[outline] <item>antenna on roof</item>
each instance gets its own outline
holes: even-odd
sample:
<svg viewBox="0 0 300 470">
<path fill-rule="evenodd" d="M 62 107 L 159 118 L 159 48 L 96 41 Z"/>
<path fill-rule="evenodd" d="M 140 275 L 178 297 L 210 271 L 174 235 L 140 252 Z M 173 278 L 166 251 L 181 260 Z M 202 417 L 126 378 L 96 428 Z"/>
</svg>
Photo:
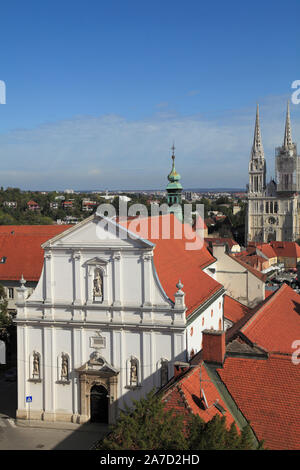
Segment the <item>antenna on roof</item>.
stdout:
<svg viewBox="0 0 300 470">
<path fill-rule="evenodd" d="M 201 390 L 201 393 L 203 397 L 205 408 L 206 409 L 208 409 L 209 408 L 207 400 L 203 389 L 199 389 Z"/>
</svg>

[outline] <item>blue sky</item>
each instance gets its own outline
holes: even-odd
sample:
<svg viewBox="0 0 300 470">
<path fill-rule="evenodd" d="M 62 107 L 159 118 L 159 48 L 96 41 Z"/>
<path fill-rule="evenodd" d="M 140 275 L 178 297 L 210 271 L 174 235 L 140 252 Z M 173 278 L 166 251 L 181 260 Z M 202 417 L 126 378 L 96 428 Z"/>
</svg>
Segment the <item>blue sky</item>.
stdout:
<svg viewBox="0 0 300 470">
<path fill-rule="evenodd" d="M 0 157 L 1 161 L 0 184 L 4 186 L 17 186 L 23 189 L 106 189 L 165 188 L 170 167 L 170 148 L 174 140 L 176 148 L 176 167 L 181 174 L 183 187 L 244 187 L 247 182 L 248 161 L 252 141 L 256 102 L 260 102 L 262 134 L 270 177 L 274 175 L 274 148 L 282 143 L 286 103 L 291 94 L 291 83 L 300 78 L 299 29 L 300 5 L 298 1 L 204 2 L 199 0 L 177 1 L 89 0 L 85 2 L 74 1 L 12 1 L 1 5 L 0 42 L 1 46 L 0 79 L 6 82 L 6 105 L 0 105 Z M 291 105 L 293 138 L 300 143 L 300 105 Z"/>
</svg>

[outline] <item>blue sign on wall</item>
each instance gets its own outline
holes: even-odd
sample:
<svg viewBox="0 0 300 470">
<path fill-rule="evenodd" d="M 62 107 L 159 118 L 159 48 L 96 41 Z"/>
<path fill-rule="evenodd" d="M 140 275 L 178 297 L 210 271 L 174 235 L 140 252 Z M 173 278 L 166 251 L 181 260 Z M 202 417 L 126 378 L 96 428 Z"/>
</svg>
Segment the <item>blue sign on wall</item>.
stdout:
<svg viewBox="0 0 300 470">
<path fill-rule="evenodd" d="M 26 403 L 31 403 L 32 401 L 32 396 L 26 396 Z"/>
</svg>

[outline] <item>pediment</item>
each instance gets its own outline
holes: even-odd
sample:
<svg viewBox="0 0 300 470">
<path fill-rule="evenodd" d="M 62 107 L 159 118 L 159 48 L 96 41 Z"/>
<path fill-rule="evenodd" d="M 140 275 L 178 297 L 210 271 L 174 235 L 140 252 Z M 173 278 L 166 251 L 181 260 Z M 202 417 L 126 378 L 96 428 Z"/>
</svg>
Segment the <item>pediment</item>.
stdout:
<svg viewBox="0 0 300 470">
<path fill-rule="evenodd" d="M 106 266 L 108 262 L 109 261 L 98 257 L 95 257 L 85 262 L 84 264 L 88 266 Z"/>
<path fill-rule="evenodd" d="M 155 246 L 149 241 L 141 238 L 127 230 L 126 228 L 120 225 L 113 220 L 96 214 L 93 215 L 49 240 L 42 245 L 43 248 L 61 248 L 65 247 L 78 248 L 78 249 L 86 247 L 105 247 L 120 248 L 124 247 L 149 248 Z"/>
<path fill-rule="evenodd" d="M 117 375 L 119 372 L 119 370 L 115 368 L 102 357 L 100 356 L 95 352 L 90 356 L 90 360 L 77 369 L 78 374 L 82 373 L 94 375 L 106 375 L 104 376 L 113 375 Z"/>
</svg>

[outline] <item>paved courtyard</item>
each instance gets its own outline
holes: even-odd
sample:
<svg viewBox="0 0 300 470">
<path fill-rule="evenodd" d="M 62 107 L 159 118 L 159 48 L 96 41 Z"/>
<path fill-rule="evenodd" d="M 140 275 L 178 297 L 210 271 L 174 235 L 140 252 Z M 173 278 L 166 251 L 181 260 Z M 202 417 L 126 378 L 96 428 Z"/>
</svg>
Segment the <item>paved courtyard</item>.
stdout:
<svg viewBox="0 0 300 470">
<path fill-rule="evenodd" d="M 108 430 L 107 426 L 98 424 L 88 424 L 80 425 L 72 423 L 48 423 L 33 420 L 29 422 L 24 420 L 15 420 L 15 414 L 17 399 L 16 381 L 8 382 L 3 375 L 0 375 L 0 450 L 86 450 L 90 449 L 94 442 L 100 439 Z"/>
</svg>

